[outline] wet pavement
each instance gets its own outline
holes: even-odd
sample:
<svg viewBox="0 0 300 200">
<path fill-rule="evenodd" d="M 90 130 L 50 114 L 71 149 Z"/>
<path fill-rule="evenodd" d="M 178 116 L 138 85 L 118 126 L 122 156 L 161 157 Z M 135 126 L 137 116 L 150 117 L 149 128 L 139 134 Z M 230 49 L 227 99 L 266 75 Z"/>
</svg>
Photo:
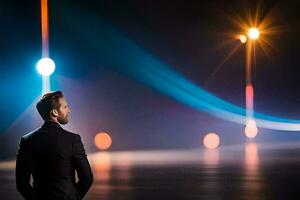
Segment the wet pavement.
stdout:
<svg viewBox="0 0 300 200">
<path fill-rule="evenodd" d="M 300 189 L 300 142 L 292 143 L 262 144 L 250 143 L 241 145 L 222 147 L 217 150 L 206 150 L 202 149 L 184 150 L 160 150 L 142 151 L 100 152 L 88 155 L 94 175 L 94 182 L 90 190 L 85 198 L 87 200 L 120 200 L 139 199 L 143 200 L 158 199 L 233 199 L 299 199 Z M 21 200 L 22 198 L 15 189 L 15 184 L 14 169 L 15 165 L 14 161 L 6 161 L 0 163 L 0 195 L 1 199 Z"/>
</svg>

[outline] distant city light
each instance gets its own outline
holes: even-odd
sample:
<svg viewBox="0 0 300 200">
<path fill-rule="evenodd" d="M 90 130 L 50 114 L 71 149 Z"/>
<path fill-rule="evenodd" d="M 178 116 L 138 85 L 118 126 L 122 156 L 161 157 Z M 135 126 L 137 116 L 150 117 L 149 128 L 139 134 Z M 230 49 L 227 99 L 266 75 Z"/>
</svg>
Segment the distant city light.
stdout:
<svg viewBox="0 0 300 200">
<path fill-rule="evenodd" d="M 101 132 L 97 134 L 94 139 L 94 143 L 96 147 L 102 150 L 106 150 L 109 149 L 112 143 L 112 140 L 108 133 L 102 132 Z"/>
<path fill-rule="evenodd" d="M 50 76 L 55 70 L 55 64 L 53 60 L 49 58 L 43 58 L 41 59 L 40 59 L 36 65 L 36 68 L 39 73 L 43 76 Z"/>
<path fill-rule="evenodd" d="M 241 35 L 238 36 L 238 40 L 239 39 L 241 43 L 246 43 L 247 41 L 247 37 L 246 36 L 241 34 Z"/>
<path fill-rule="evenodd" d="M 249 120 L 246 122 L 245 133 L 248 138 L 253 138 L 257 136 L 258 132 L 258 128 L 257 128 L 255 120 L 251 119 L 252 120 Z"/>
<path fill-rule="evenodd" d="M 203 145 L 204 143 L 205 148 L 212 149 L 214 149 L 218 147 L 220 143 L 220 137 L 215 133 L 210 133 L 206 134 L 203 140 Z"/>
</svg>

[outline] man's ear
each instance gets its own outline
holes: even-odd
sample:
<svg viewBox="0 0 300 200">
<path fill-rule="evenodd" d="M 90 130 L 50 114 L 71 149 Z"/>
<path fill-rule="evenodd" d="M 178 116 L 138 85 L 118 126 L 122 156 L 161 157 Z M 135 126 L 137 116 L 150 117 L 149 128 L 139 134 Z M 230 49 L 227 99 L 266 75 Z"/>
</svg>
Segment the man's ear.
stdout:
<svg viewBox="0 0 300 200">
<path fill-rule="evenodd" d="M 56 109 L 52 109 L 51 112 L 51 113 L 54 117 L 58 117 L 58 111 Z"/>
</svg>

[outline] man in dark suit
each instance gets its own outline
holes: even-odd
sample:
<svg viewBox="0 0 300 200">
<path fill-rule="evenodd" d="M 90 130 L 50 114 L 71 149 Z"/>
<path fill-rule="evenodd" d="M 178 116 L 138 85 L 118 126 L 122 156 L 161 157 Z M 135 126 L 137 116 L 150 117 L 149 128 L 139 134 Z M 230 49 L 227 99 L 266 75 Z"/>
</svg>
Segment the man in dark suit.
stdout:
<svg viewBox="0 0 300 200">
<path fill-rule="evenodd" d="M 17 189 L 26 200 L 78 200 L 83 199 L 93 182 L 93 176 L 81 139 L 80 135 L 69 132 L 63 129 L 60 125 L 68 123 L 68 116 L 70 111 L 62 92 L 58 91 L 45 94 L 37 104 L 37 109 L 41 116 L 45 121 L 41 128 L 25 135 L 21 139 L 17 153 L 16 168 L 16 183 Z M 75 180 L 75 169 L 77 173 L 78 181 Z M 31 174 L 33 181 L 32 185 L 30 181 Z"/>
</svg>

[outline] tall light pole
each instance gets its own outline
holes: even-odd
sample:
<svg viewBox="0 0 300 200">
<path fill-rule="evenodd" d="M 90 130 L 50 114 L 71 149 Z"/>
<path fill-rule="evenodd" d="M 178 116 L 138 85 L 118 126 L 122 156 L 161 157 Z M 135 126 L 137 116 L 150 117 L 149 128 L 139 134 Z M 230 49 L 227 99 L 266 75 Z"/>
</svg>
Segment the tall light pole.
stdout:
<svg viewBox="0 0 300 200">
<path fill-rule="evenodd" d="M 247 37 L 248 39 L 243 43 L 246 43 L 246 85 L 245 89 L 246 101 L 246 120 L 245 133 L 248 138 L 255 138 L 258 133 L 258 129 L 255 122 L 253 114 L 254 106 L 254 88 L 252 82 L 252 68 L 251 64 L 252 58 L 252 48 L 256 45 L 253 45 L 255 42 L 259 37 L 260 33 L 258 29 L 254 27 L 251 27 L 248 32 Z"/>
<path fill-rule="evenodd" d="M 49 37 L 48 8 L 48 0 L 41 0 L 41 22 L 42 42 L 42 58 L 37 62 L 36 67 L 37 71 L 42 75 L 42 82 L 43 80 L 42 87 L 42 94 L 49 92 L 51 90 L 50 83 L 50 76 L 55 70 L 55 65 L 54 61 L 50 58 L 49 57 Z"/>
</svg>

